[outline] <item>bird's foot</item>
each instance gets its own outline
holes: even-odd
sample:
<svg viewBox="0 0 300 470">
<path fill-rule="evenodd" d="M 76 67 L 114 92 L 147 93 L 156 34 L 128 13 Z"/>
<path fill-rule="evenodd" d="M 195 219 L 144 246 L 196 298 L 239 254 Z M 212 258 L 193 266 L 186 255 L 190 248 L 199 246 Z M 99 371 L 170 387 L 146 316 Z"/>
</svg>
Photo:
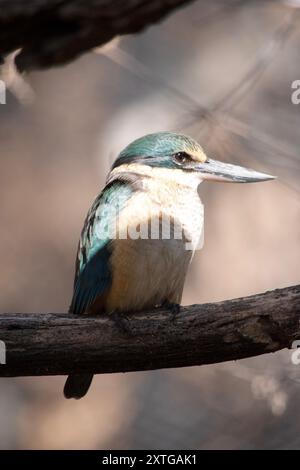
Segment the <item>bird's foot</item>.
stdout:
<svg viewBox="0 0 300 470">
<path fill-rule="evenodd" d="M 175 320 L 180 311 L 180 304 L 176 303 L 168 302 L 170 301 L 165 301 L 164 303 L 163 301 L 162 307 L 163 307 L 169 310 L 172 315 L 172 321 L 176 321 Z"/>
<path fill-rule="evenodd" d="M 110 313 L 110 316 L 122 333 L 126 334 L 127 336 L 131 336 L 132 334 L 132 332 L 129 326 L 129 320 L 127 316 L 124 313 L 120 312 L 114 311 Z"/>
</svg>

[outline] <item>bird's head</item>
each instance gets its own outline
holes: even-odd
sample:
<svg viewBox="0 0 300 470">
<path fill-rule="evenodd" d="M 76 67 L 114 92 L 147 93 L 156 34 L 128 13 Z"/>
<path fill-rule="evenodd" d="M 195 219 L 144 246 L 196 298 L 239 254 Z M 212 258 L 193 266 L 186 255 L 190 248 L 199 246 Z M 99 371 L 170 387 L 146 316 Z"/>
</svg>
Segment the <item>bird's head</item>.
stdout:
<svg viewBox="0 0 300 470">
<path fill-rule="evenodd" d="M 235 165 L 221 162 L 207 157 L 202 148 L 195 140 L 187 136 L 170 132 L 160 132 L 141 137 L 130 144 L 120 153 L 114 164 L 112 169 L 130 168 L 140 169 L 142 174 L 146 173 L 145 168 L 152 169 L 153 176 L 162 177 L 179 182 L 190 182 L 197 185 L 203 180 L 207 180 L 244 183 L 264 181 L 274 179 L 273 176 Z"/>
</svg>

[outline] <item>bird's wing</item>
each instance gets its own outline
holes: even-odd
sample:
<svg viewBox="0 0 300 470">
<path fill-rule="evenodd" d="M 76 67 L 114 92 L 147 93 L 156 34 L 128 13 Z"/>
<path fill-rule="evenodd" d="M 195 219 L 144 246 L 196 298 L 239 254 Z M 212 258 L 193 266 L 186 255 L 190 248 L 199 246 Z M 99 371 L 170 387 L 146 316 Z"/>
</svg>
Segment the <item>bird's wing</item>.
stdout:
<svg viewBox="0 0 300 470">
<path fill-rule="evenodd" d="M 129 178 L 122 176 L 122 178 L 112 178 L 102 192 L 96 199 L 88 213 L 83 229 L 79 243 L 76 264 L 76 268 L 73 297 L 69 311 L 76 314 L 80 314 L 86 312 L 93 303 L 106 293 L 111 284 L 110 256 L 111 252 L 111 243 L 117 214 L 125 206 L 132 196 L 136 188 L 134 182 Z"/>
</svg>

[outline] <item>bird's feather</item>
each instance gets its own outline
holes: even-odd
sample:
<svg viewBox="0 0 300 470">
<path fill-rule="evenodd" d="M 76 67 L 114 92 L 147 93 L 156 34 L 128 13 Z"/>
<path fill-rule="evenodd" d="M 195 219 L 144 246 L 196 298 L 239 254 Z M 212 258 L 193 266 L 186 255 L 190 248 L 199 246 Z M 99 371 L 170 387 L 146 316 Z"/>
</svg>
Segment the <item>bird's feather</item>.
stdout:
<svg viewBox="0 0 300 470">
<path fill-rule="evenodd" d="M 87 216 L 81 236 L 79 244 L 76 262 L 76 268 L 74 284 L 74 292 L 72 302 L 70 308 L 70 312 L 77 314 L 91 311 L 92 306 L 99 314 L 104 303 L 101 301 L 110 290 L 112 279 L 110 260 L 112 249 L 112 230 L 118 216 L 129 200 L 138 186 L 137 178 L 132 173 L 120 177 L 112 176 L 108 181 L 106 186 L 100 195 L 95 200 Z M 93 378 L 93 374 L 70 374 L 64 386 L 64 394 L 66 398 L 74 398 L 78 399 L 82 397 L 87 393 Z"/>
<path fill-rule="evenodd" d="M 127 180 L 123 179 L 115 179 L 108 184 L 94 202 L 87 216 L 81 236 L 78 249 L 76 264 L 76 271 L 74 285 L 74 292 L 72 302 L 70 308 L 70 312 L 78 314 L 88 311 L 92 304 L 109 290 L 112 280 L 110 261 L 112 236 L 114 232 L 114 225 L 116 220 L 116 216 L 126 205 L 135 190 L 132 181 Z"/>
</svg>

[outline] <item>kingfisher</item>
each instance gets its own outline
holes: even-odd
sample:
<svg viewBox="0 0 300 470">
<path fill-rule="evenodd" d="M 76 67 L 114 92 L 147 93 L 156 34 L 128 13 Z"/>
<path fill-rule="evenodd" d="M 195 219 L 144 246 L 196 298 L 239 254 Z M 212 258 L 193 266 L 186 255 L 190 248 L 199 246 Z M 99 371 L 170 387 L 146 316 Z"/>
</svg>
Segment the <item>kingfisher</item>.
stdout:
<svg viewBox="0 0 300 470">
<path fill-rule="evenodd" d="M 188 136 L 171 132 L 160 132 L 146 135 L 132 142 L 119 155 L 115 161 L 107 178 L 105 187 L 96 198 L 87 215 L 79 243 L 76 264 L 73 296 L 69 312 L 76 314 L 106 314 L 121 315 L 125 312 L 144 310 L 166 305 L 174 314 L 179 311 L 186 274 L 194 253 L 201 245 L 203 237 L 204 209 L 198 193 L 198 185 L 204 181 L 247 183 L 274 179 L 273 176 L 235 165 L 225 163 L 209 158 L 197 141 Z M 73 374 L 68 376 L 64 389 L 64 397 L 79 399 L 87 393 L 93 378 L 93 374 Z"/>
</svg>

